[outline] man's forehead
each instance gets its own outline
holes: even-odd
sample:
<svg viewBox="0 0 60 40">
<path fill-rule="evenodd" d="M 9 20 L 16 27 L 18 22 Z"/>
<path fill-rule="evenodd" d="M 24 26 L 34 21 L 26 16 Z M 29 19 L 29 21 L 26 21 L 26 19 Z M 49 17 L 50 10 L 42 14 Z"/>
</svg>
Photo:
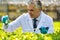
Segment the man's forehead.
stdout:
<svg viewBox="0 0 60 40">
<path fill-rule="evenodd" d="M 33 4 L 28 5 L 30 6 L 26 6 L 29 8 L 34 8 L 36 6 Z"/>
</svg>

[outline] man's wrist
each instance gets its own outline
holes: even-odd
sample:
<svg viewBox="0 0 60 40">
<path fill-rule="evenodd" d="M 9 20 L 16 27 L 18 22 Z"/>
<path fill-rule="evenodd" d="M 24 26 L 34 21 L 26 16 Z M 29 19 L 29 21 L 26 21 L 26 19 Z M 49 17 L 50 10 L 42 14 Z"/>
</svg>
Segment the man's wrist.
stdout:
<svg viewBox="0 0 60 40">
<path fill-rule="evenodd" d="M 5 29 L 9 28 L 8 27 L 8 23 L 4 23 Z"/>
<path fill-rule="evenodd" d="M 4 23 L 4 25 L 8 25 L 8 23 Z"/>
</svg>

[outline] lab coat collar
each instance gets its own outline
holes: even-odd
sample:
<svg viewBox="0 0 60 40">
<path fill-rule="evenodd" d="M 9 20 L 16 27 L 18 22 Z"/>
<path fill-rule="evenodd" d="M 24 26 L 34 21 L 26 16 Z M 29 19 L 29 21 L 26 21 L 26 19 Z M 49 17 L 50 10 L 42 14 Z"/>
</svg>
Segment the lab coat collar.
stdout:
<svg viewBox="0 0 60 40">
<path fill-rule="evenodd" d="M 37 18 L 36 18 L 39 22 L 41 18 L 41 13 L 40 11 L 40 16 Z"/>
<path fill-rule="evenodd" d="M 45 20 L 44 16 L 45 16 L 43 11 L 41 11 L 40 16 L 40 20 L 38 25 L 37 28 L 38 30 L 43 24 L 44 22 L 45 24 Z"/>
<path fill-rule="evenodd" d="M 42 10 L 40 14 L 40 16 L 36 19 L 39 20 L 40 20 L 38 26 L 37 24 L 37 29 L 39 29 L 45 21 L 44 18 L 45 20 L 44 16 L 44 12 Z M 27 18 L 28 16 L 27 21 L 29 22 L 29 26 L 33 29 L 33 23 L 31 18 L 28 12 L 27 14 Z"/>
<path fill-rule="evenodd" d="M 28 16 L 27 20 L 29 24 L 29 25 L 33 30 L 33 23 L 31 18 L 28 12 L 27 14 L 27 18 Z"/>
</svg>

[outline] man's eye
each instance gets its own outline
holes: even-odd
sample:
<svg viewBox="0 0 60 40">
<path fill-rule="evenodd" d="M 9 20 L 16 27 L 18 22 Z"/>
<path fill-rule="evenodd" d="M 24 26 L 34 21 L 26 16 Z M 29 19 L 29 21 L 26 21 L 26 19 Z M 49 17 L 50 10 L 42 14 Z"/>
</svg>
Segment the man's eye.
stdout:
<svg viewBox="0 0 60 40">
<path fill-rule="evenodd" d="M 28 9 L 28 11 L 35 11 L 32 9 Z"/>
</svg>

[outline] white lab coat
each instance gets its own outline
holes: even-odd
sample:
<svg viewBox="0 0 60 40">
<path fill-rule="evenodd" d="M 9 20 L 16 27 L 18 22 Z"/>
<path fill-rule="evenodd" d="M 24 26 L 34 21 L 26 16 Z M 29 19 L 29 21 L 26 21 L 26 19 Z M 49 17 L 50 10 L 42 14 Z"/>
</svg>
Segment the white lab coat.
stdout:
<svg viewBox="0 0 60 40">
<path fill-rule="evenodd" d="M 17 18 L 17 19 L 12 22 L 8 24 L 8 28 L 4 28 L 6 27 L 4 24 L 3 29 L 7 32 L 12 32 L 17 29 L 17 28 L 22 27 L 22 31 L 25 32 L 34 32 L 32 21 L 32 19 L 30 17 L 29 13 L 24 13 L 26 14 L 23 14 Z M 52 18 L 45 14 L 43 14 L 45 13 L 41 11 L 41 15 L 39 16 L 41 16 L 39 24 L 38 23 L 37 28 L 35 32 L 36 33 L 41 33 L 39 29 L 41 26 L 48 27 L 49 27 L 47 34 L 48 33 L 53 33 L 54 31 L 53 25 L 53 21 Z"/>
</svg>

